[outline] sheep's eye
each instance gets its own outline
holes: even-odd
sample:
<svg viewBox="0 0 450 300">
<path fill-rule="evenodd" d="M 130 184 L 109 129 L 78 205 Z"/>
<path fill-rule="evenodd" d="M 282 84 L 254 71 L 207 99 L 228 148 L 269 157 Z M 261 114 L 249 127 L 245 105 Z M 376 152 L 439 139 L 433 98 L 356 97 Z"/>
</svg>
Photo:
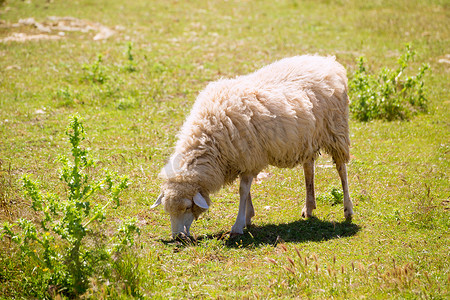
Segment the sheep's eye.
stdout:
<svg viewBox="0 0 450 300">
<path fill-rule="evenodd" d="M 191 210 L 192 206 L 191 204 L 190 206 L 186 207 L 185 211 L 187 211 Z"/>
</svg>

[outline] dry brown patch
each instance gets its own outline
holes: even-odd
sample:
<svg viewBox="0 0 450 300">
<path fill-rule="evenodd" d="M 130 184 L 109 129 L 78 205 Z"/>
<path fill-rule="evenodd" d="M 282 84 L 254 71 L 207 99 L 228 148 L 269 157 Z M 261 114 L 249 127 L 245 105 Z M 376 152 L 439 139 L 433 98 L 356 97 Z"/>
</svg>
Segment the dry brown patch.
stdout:
<svg viewBox="0 0 450 300">
<path fill-rule="evenodd" d="M 65 36 L 65 32 L 81 32 L 86 33 L 91 31 L 96 32 L 95 36 L 93 38 L 94 41 L 107 39 L 116 33 L 116 31 L 108 27 L 98 23 L 71 17 L 65 17 L 49 16 L 44 22 L 38 22 L 33 18 L 20 19 L 17 23 L 9 24 L 3 22 L 0 24 L 2 28 L 16 28 L 23 29 L 27 27 L 31 27 L 40 33 L 36 34 L 28 34 L 21 32 L 12 33 L 11 35 L 0 40 L 0 42 L 23 42 L 37 40 L 57 40 Z"/>
</svg>

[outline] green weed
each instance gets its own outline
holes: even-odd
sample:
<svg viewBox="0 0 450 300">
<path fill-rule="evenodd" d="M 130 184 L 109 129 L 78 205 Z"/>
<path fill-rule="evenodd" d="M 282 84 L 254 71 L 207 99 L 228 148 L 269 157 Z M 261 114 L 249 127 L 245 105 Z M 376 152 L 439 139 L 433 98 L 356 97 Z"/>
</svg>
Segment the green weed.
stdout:
<svg viewBox="0 0 450 300">
<path fill-rule="evenodd" d="M 103 63 L 103 57 L 100 53 L 97 57 L 97 59 L 94 63 L 90 64 L 85 64 L 82 66 L 83 72 L 84 70 L 83 80 L 96 84 L 103 84 L 108 81 L 110 77 L 108 74 L 108 69 Z"/>
<path fill-rule="evenodd" d="M 62 165 L 60 180 L 65 184 L 67 191 L 67 199 L 63 200 L 53 193 L 42 194 L 37 185 L 27 176 L 23 176 L 23 187 L 26 195 L 31 201 L 32 207 L 39 217 L 37 224 L 27 219 L 20 219 L 14 224 L 5 223 L 3 227 L 3 233 L 20 247 L 21 255 L 30 258 L 43 285 L 55 287 L 55 291 L 72 297 L 83 294 L 89 286 L 89 278 L 95 273 L 102 269 L 100 265 L 109 264 L 114 255 L 122 252 L 129 246 L 133 244 L 135 233 L 140 233 L 134 221 L 130 220 L 123 224 L 109 243 L 112 247 L 105 243 L 98 240 L 95 246 L 88 243 L 89 236 L 96 235 L 103 236 L 92 227 L 94 223 L 101 224 L 106 218 L 107 210 L 112 204 L 116 209 L 119 205 L 119 195 L 128 185 L 128 178 L 124 176 L 120 178 L 110 172 L 106 172 L 103 179 L 94 182 L 88 177 L 89 169 L 94 166 L 94 161 L 89 158 L 88 150 L 80 146 L 85 137 L 84 128 L 78 117 L 74 116 L 66 133 L 71 146 L 72 161 L 65 157 L 59 158 Z M 100 192 L 107 197 L 106 203 L 95 203 L 94 195 Z"/>
<path fill-rule="evenodd" d="M 365 60 L 362 56 L 358 60 L 358 66 L 349 83 L 351 103 L 350 110 L 353 116 L 360 121 L 369 121 L 375 119 L 381 119 L 390 121 L 398 119 L 408 119 L 418 113 L 427 111 L 428 101 L 425 94 L 423 78 L 427 69 L 429 69 L 429 65 L 423 64 L 416 76 L 405 76 L 404 72 L 408 65 L 408 62 L 414 57 L 415 53 L 408 44 L 405 52 L 398 60 L 398 68 L 394 70 L 384 68 L 377 74 L 369 74 L 365 64 Z"/>
<path fill-rule="evenodd" d="M 133 45 L 131 42 L 127 44 L 126 56 L 127 60 L 125 66 L 123 67 L 124 69 L 125 70 L 129 72 L 133 72 L 137 71 L 137 65 L 134 59 L 134 57 L 132 53 L 132 49 Z"/>
<path fill-rule="evenodd" d="M 60 107 L 66 107 L 74 105 L 78 103 L 83 103 L 81 93 L 75 90 L 69 86 L 66 86 L 66 87 L 58 89 L 55 94 L 55 98 L 57 101 L 57 106 Z"/>
<path fill-rule="evenodd" d="M 117 107 L 118 110 L 127 110 L 127 109 L 139 107 L 140 104 L 139 101 L 134 98 L 130 96 L 129 97 L 120 99 L 119 100 L 116 107 Z"/>
<path fill-rule="evenodd" d="M 342 204 L 343 202 L 343 194 L 342 189 L 334 187 L 332 187 L 328 194 L 322 194 L 317 196 L 317 201 L 323 202 L 333 206 L 338 204 Z"/>
</svg>

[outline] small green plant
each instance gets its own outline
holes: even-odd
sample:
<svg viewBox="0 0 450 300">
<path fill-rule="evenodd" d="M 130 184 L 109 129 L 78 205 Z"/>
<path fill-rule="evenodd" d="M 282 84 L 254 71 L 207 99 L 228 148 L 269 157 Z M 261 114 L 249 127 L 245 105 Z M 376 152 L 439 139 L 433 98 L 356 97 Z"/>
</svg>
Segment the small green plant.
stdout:
<svg viewBox="0 0 450 300">
<path fill-rule="evenodd" d="M 70 86 L 66 86 L 66 87 L 58 89 L 55 94 L 55 100 L 57 100 L 58 101 L 57 106 L 61 107 L 66 106 L 70 106 L 79 103 L 83 103 L 80 98 L 81 94 L 77 91 L 73 90 Z"/>
<path fill-rule="evenodd" d="M 155 61 L 150 67 L 149 69 L 152 74 L 161 74 L 167 71 L 167 67 L 164 64 L 157 61 Z"/>
<path fill-rule="evenodd" d="M 118 102 L 117 106 L 116 106 L 118 110 L 127 110 L 127 109 L 139 107 L 140 104 L 139 101 L 134 98 L 130 96 L 126 97 L 128 98 L 121 98 Z"/>
<path fill-rule="evenodd" d="M 343 202 L 343 193 L 341 189 L 339 188 L 333 187 L 328 194 L 319 195 L 317 196 L 317 200 L 321 202 L 326 203 L 333 206 L 338 204 L 342 204 Z"/>
<path fill-rule="evenodd" d="M 81 295 L 88 289 L 90 277 L 98 272 L 110 273 L 108 265 L 113 265 L 114 258 L 134 243 L 134 235 L 140 231 L 133 220 L 125 221 L 119 228 L 116 235 L 106 242 L 102 233 L 97 226 L 105 220 L 108 207 L 113 205 L 116 209 L 119 205 L 119 195 L 129 185 L 127 176 L 119 177 L 109 172 L 106 173 L 103 179 L 92 182 L 88 175 L 88 170 L 94 166 L 94 161 L 89 158 L 87 149 L 82 148 L 80 143 L 85 139 L 85 132 L 79 117 L 74 116 L 66 133 L 69 138 L 73 160 L 64 157 L 60 158 L 62 165 L 60 180 L 65 184 L 67 192 L 67 199 L 61 199 L 55 194 L 50 193 L 44 194 L 39 190 L 38 185 L 27 176 L 23 176 L 23 186 L 27 197 L 31 199 L 32 208 L 39 216 L 37 222 L 24 219 L 20 219 L 14 224 L 4 224 L 3 233 L 19 246 L 21 255 L 28 258 L 35 264 L 35 274 L 29 276 L 40 276 L 42 283 L 54 288 L 57 292 L 71 297 Z M 101 192 L 107 198 L 106 204 L 93 200 L 94 194 Z"/>
<path fill-rule="evenodd" d="M 137 71 L 137 66 L 132 53 L 132 48 L 133 46 L 131 42 L 127 44 L 126 58 L 127 56 L 127 62 L 125 66 L 124 65 L 124 70 L 128 71 L 129 72 L 133 72 Z"/>
<path fill-rule="evenodd" d="M 428 101 L 425 94 L 423 77 L 429 66 L 423 63 L 416 76 L 404 76 L 404 72 L 408 65 L 408 62 L 414 57 L 415 52 L 411 50 L 411 46 L 407 44 L 405 53 L 398 60 L 398 67 L 395 71 L 384 67 L 377 75 L 369 74 L 365 65 L 365 60 L 362 56 L 358 60 L 358 68 L 354 73 L 349 83 L 351 104 L 350 105 L 350 111 L 355 118 L 360 121 L 369 121 L 375 119 L 381 119 L 389 121 L 399 119 L 407 119 L 419 112 L 427 112 L 427 107 Z"/>
<path fill-rule="evenodd" d="M 108 72 L 107 68 L 103 65 L 103 55 L 99 54 L 96 61 L 94 63 L 90 64 L 84 64 L 82 68 L 85 73 L 83 77 L 83 79 L 90 82 L 95 83 L 103 84 L 104 83 L 109 79 Z"/>
</svg>

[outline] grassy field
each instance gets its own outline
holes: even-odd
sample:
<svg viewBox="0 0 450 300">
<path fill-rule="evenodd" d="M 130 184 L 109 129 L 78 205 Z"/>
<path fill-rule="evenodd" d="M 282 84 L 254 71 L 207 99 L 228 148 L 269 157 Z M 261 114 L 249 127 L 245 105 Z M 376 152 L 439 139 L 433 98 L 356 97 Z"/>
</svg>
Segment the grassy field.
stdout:
<svg viewBox="0 0 450 300">
<path fill-rule="evenodd" d="M 121 0 L 37 1 L 7 0 L 0 8 L 0 173 L 0 222 L 12 222 L 19 217 L 38 220 L 21 188 L 21 177 L 26 174 L 37 180 L 42 190 L 64 195 L 65 191 L 58 178 L 59 156 L 69 152 L 65 130 L 71 116 L 77 113 L 83 118 L 87 136 L 85 143 L 97 163 L 94 174 L 104 168 L 129 176 L 131 185 L 121 196 L 122 205 L 116 210 L 111 209 L 102 231 L 109 232 L 127 216 L 136 217 L 141 233 L 137 243 L 123 259 L 121 280 L 94 278 L 84 297 L 95 299 L 108 298 L 257 298 L 380 299 L 417 298 L 448 299 L 450 295 L 450 109 L 448 80 L 450 67 L 450 7 L 448 1 L 435 0 L 361 1 L 352 0 L 330 1 L 177 1 Z M 157 175 L 170 155 L 176 140 L 176 134 L 199 92 L 212 80 L 244 74 L 280 58 L 307 53 L 335 55 L 351 76 L 359 56 L 366 57 L 370 70 L 376 71 L 383 67 L 394 68 L 406 42 L 418 53 L 407 71 L 414 72 L 423 63 L 429 64 L 431 71 L 425 78 L 430 111 L 407 121 L 375 121 L 364 123 L 351 120 L 352 159 L 348 166 L 350 190 L 356 214 L 351 224 L 344 221 L 342 204 L 333 205 L 326 200 L 333 188 L 341 186 L 330 157 L 321 156 L 316 163 L 316 191 L 318 203 L 314 218 L 303 220 L 301 214 L 305 193 L 302 169 L 266 169 L 267 177 L 251 188 L 255 210 L 254 225 L 241 237 L 229 238 L 226 232 L 231 228 L 238 210 L 238 184 L 227 186 L 211 198 L 215 205 L 190 228 L 198 238 L 191 246 L 170 240 L 170 217 L 159 209 L 149 209 L 159 193 L 160 180 Z M 19 249 L 5 237 L 0 242 L 0 298 L 30 298 L 52 293 L 37 280 L 42 271 L 19 259 Z M 73 17 L 83 21 L 69 30 L 56 26 L 49 16 Z M 108 39 L 93 40 L 98 33 L 106 32 L 114 30 Z M 36 40 L 12 41 L 11 37 L 22 38 L 34 36 Z M 33 17 L 34 21 L 18 21 Z"/>
</svg>

